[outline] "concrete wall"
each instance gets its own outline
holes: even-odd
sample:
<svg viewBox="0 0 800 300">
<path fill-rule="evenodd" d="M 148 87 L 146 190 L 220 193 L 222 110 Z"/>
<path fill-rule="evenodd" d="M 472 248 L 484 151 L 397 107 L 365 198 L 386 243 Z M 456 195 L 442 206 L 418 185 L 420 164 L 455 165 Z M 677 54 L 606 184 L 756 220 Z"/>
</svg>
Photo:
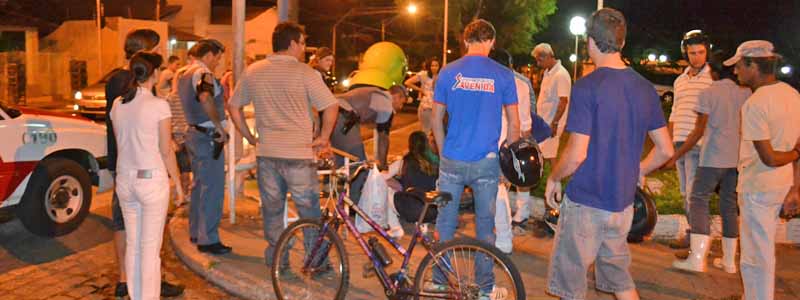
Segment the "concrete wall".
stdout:
<svg viewBox="0 0 800 300">
<path fill-rule="evenodd" d="M 59 73 L 40 73 L 36 74 L 38 82 L 51 81 L 57 82 L 42 89 L 70 99 L 72 93 L 69 82 L 69 60 L 81 60 L 87 62 L 87 70 L 88 84 L 93 84 L 113 69 L 124 65 L 126 60 L 123 53 L 125 36 L 132 30 L 142 28 L 149 28 L 157 32 L 161 37 L 160 46 L 156 49 L 162 54 L 166 53 L 168 32 L 167 22 L 158 22 L 150 20 L 139 20 L 117 17 L 106 19 L 106 25 L 101 31 L 101 43 L 98 42 L 96 22 L 89 20 L 67 21 L 55 31 L 42 40 L 40 50 L 49 61 L 40 71 L 49 70 Z"/>
</svg>

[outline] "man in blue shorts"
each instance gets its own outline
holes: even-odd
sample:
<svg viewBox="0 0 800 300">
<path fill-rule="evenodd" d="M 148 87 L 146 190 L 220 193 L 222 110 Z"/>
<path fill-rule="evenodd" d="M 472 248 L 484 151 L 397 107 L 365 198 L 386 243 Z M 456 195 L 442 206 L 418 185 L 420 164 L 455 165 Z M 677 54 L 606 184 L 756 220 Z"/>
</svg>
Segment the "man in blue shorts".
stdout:
<svg viewBox="0 0 800 300">
<path fill-rule="evenodd" d="M 437 225 L 440 241 L 444 242 L 453 238 L 458 222 L 459 199 L 465 186 L 470 186 L 474 192 L 476 232 L 477 238 L 491 245 L 495 244 L 495 203 L 500 175 L 498 144 L 501 131 L 503 110 L 507 117 L 507 142 L 511 143 L 520 138 L 520 127 L 515 80 L 512 71 L 492 60 L 488 56 L 495 42 L 495 28 L 488 22 L 479 18 L 465 27 L 463 36 L 468 50 L 465 56 L 449 64 L 441 70 L 436 83 L 433 113 L 433 131 L 441 159 L 439 170 L 439 190 L 452 194 L 454 200 L 438 210 Z M 483 257 L 476 260 L 476 279 L 481 287 L 482 297 L 488 297 L 493 287 L 492 263 L 489 258 Z M 447 135 L 445 138 L 443 118 L 448 113 Z"/>
<path fill-rule="evenodd" d="M 629 268 L 631 259 L 626 239 L 632 223 L 633 209 L 637 179 L 659 167 L 671 157 L 674 151 L 669 136 L 657 93 L 651 83 L 624 64 L 620 54 L 625 43 L 626 22 L 621 12 L 606 7 L 594 13 L 588 23 L 588 53 L 598 68 L 594 72 L 577 81 L 572 89 L 566 131 L 570 132 L 568 144 L 547 181 L 545 196 L 551 207 L 557 207 L 556 201 L 561 199 L 561 180 L 574 173 L 561 206 L 561 212 L 548 270 L 548 292 L 563 299 L 584 299 L 587 287 L 586 272 L 591 264 L 595 263 L 596 289 L 615 294 L 617 299 L 639 299 Z M 646 135 L 653 140 L 655 147 L 644 161 L 640 160 Z"/>
</svg>

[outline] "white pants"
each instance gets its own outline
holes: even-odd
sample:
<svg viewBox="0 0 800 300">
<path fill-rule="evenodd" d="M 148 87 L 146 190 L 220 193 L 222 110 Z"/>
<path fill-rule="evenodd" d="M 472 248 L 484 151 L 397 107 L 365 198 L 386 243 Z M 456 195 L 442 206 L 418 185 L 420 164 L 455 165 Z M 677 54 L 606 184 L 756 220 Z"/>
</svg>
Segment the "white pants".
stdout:
<svg viewBox="0 0 800 300">
<path fill-rule="evenodd" d="M 528 188 L 522 189 L 517 186 L 517 192 L 513 193 L 509 193 L 509 198 L 511 202 L 515 204 L 513 210 L 515 211 L 513 215 L 513 221 L 518 223 L 526 220 L 530 217 L 532 210 L 531 203 L 532 205 L 532 197 Z"/>
<path fill-rule="evenodd" d="M 511 253 L 513 249 L 513 235 L 511 221 L 511 210 L 509 202 L 508 192 L 506 186 L 501 182 L 498 186 L 498 191 L 496 199 L 495 224 L 496 237 L 495 246 L 503 252 L 506 253 Z"/>
<path fill-rule="evenodd" d="M 776 228 L 782 203 L 789 189 L 788 187 L 778 191 L 771 192 L 739 193 L 738 199 L 741 213 L 741 228 L 740 232 L 741 244 L 741 257 L 740 266 L 744 287 L 744 300 L 770 300 L 774 298 L 775 256 L 775 242 Z"/>
<path fill-rule="evenodd" d="M 161 272 L 160 251 L 163 239 L 163 234 L 169 201 L 169 194 L 170 190 L 168 177 L 165 170 L 154 170 L 151 178 L 138 178 L 137 171 L 118 171 L 116 182 L 116 189 L 124 219 L 126 230 L 126 239 L 125 266 L 127 278 L 127 288 L 131 299 L 136 300 L 160 299 Z"/>
</svg>

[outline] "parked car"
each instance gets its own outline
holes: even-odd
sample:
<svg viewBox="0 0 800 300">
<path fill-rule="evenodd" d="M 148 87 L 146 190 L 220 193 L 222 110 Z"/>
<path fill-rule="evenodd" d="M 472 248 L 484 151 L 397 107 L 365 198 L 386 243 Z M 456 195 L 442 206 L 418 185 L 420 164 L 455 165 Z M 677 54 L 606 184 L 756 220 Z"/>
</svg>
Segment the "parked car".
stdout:
<svg viewBox="0 0 800 300">
<path fill-rule="evenodd" d="M 84 116 L 95 119 L 100 118 L 105 118 L 106 110 L 106 103 L 107 101 L 105 93 L 105 87 L 108 80 L 111 76 L 113 71 L 104 76 L 97 82 L 86 87 L 74 93 L 74 98 L 76 102 L 74 109 L 76 112 Z"/>
<path fill-rule="evenodd" d="M 114 184 L 107 166 L 106 128 L 76 114 L 66 114 L 29 108 L 13 108 L 0 104 L 0 135 L 7 141 L 0 146 L 0 209 L 13 211 L 29 231 L 41 236 L 51 237 L 67 234 L 76 229 L 88 215 L 92 200 L 92 185 L 98 186 L 98 192 L 109 190 Z"/>
</svg>

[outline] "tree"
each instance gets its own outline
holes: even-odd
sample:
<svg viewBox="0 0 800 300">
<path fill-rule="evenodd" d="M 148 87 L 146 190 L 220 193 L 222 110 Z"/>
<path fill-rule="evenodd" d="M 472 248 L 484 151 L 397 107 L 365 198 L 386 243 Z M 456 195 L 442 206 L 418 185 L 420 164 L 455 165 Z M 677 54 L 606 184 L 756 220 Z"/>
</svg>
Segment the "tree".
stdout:
<svg viewBox="0 0 800 300">
<path fill-rule="evenodd" d="M 507 0 L 503 1 L 481 0 L 450 0 L 449 5 L 449 15 L 448 34 L 450 42 L 460 41 L 461 34 L 465 25 L 478 18 L 485 19 L 493 24 L 497 32 L 497 47 L 506 49 L 512 53 L 528 53 L 533 45 L 533 35 L 545 29 L 548 23 L 547 18 L 556 12 L 556 0 Z M 443 0 L 428 0 L 417 4 L 424 7 L 424 13 L 432 20 L 436 20 L 429 26 L 425 26 L 423 30 L 427 31 L 427 35 L 438 36 L 441 41 L 443 6 Z M 398 6 L 408 5 L 409 0 L 394 0 Z"/>
</svg>

